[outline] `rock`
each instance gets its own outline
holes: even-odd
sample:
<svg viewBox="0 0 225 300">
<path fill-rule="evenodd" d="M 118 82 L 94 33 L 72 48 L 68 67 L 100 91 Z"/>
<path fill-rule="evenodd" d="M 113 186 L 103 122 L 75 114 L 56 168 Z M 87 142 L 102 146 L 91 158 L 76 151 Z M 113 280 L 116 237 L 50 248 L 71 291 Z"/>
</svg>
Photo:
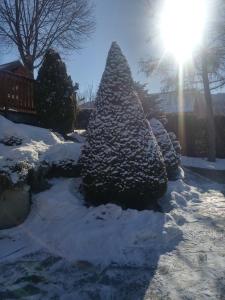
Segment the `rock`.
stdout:
<svg viewBox="0 0 225 300">
<path fill-rule="evenodd" d="M 49 188 L 50 186 L 47 179 L 46 180 L 49 170 L 50 170 L 50 166 L 46 163 L 44 161 L 41 165 L 30 171 L 28 179 L 28 184 L 30 185 L 32 192 L 37 193 L 37 192 L 41 192 Z"/>
<path fill-rule="evenodd" d="M 28 183 L 27 182 L 29 172 L 32 170 L 33 166 L 25 161 L 22 161 L 16 162 L 11 159 L 12 160 L 7 160 L 7 164 L 3 166 L 1 166 L 0 171 L 0 192 L 5 190 L 8 189 L 12 189 L 15 187 L 20 187 Z"/>
<path fill-rule="evenodd" d="M 8 136 L 10 137 L 5 137 L 5 138 L 0 140 L 0 143 L 4 144 L 6 146 L 18 146 L 22 145 L 23 140 L 20 138 L 13 136 Z"/>
<path fill-rule="evenodd" d="M 30 209 L 31 202 L 30 199 L 30 187 L 27 185 L 25 185 L 21 187 L 16 187 L 11 189 L 7 189 L 1 192 L 0 195 L 0 229 L 4 229 L 16 226 L 20 224 L 25 220 L 29 213 Z"/>
<path fill-rule="evenodd" d="M 0 170 L 0 193 L 4 190 L 9 188 L 12 184 L 11 179 L 10 181 L 10 176 L 6 173 Z"/>
</svg>

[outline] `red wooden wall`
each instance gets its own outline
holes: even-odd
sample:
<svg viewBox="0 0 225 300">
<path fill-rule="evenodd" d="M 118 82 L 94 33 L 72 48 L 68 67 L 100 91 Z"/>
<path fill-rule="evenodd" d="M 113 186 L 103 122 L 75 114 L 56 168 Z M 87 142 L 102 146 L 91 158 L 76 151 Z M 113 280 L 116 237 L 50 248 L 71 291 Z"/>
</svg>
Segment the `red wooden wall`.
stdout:
<svg viewBox="0 0 225 300">
<path fill-rule="evenodd" d="M 35 100 L 35 88 L 36 84 L 35 80 L 15 74 L 10 72 L 4 71 L 0 71 L 0 109 L 5 111 L 10 110 L 14 110 L 20 112 L 30 113 L 34 114 L 36 113 Z"/>
</svg>

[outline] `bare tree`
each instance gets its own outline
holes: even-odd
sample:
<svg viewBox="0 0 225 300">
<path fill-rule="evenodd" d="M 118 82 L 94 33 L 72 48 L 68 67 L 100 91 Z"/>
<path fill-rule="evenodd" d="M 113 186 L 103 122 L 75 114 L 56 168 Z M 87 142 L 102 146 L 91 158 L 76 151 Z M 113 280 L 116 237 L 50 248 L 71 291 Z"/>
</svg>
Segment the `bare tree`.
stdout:
<svg viewBox="0 0 225 300">
<path fill-rule="evenodd" d="M 81 104 L 85 103 L 89 103 L 91 106 L 95 100 L 96 96 L 96 91 L 94 86 L 93 83 L 91 84 L 89 84 L 85 90 L 81 93 L 78 94 L 78 97 L 79 101 L 77 101 Z"/>
<path fill-rule="evenodd" d="M 39 67 L 45 52 L 51 47 L 55 47 L 59 50 L 76 50 L 80 48 L 82 41 L 90 35 L 94 29 L 95 25 L 93 14 L 93 5 L 87 0 L 1 0 L 0 5 L 0 36 L 1 46 L 6 46 L 10 45 L 16 47 L 24 64 L 28 69 L 32 77 L 35 68 Z"/>
<path fill-rule="evenodd" d="M 86 97 L 85 97 L 88 103 L 89 102 L 93 102 L 95 101 L 96 93 L 93 83 L 89 85 L 88 86 L 86 92 L 85 90 Z"/>
<path fill-rule="evenodd" d="M 201 47 L 193 56 L 193 63 L 184 67 L 182 72 L 183 78 L 183 87 L 190 88 L 194 87 L 202 90 L 204 94 L 207 110 L 208 142 L 209 149 L 208 156 L 209 161 L 216 161 L 216 140 L 214 119 L 212 99 L 212 91 L 222 87 L 225 85 L 225 0 L 207 0 L 210 8 L 213 12 L 213 16 L 208 22 L 207 30 Z M 169 90 L 169 89 L 176 90 L 179 88 L 179 70 L 170 58 L 164 59 L 163 61 L 159 58 L 151 58 L 141 63 L 143 70 L 148 76 L 157 71 L 161 76 L 162 82 L 164 89 Z M 160 1 L 147 0 L 147 3 L 150 4 L 152 11 L 152 20 L 154 24 L 156 15 L 154 13 L 158 8 L 159 6 L 156 7 Z M 154 38 L 156 31 L 153 29 L 151 38 Z"/>
</svg>

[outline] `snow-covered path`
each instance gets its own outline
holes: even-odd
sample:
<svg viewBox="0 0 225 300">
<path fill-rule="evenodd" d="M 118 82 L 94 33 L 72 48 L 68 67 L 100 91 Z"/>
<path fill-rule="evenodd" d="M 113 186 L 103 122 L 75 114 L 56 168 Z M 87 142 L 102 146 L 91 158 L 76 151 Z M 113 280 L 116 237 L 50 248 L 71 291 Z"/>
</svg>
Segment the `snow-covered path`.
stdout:
<svg viewBox="0 0 225 300">
<path fill-rule="evenodd" d="M 224 199 L 225 186 L 214 183 L 190 172 L 187 177 L 186 182 L 192 190 L 191 196 L 182 214 L 174 212 L 175 216 L 182 227 L 183 235 L 183 240 L 173 252 L 161 256 L 156 272 L 146 294 L 146 299 L 194 299 L 216 299 L 225 300 L 225 197 Z"/>
<path fill-rule="evenodd" d="M 166 197 L 162 202 L 167 214 L 167 219 L 171 219 L 164 229 L 174 237 L 171 243 L 171 249 L 167 250 L 160 248 L 160 243 L 168 242 L 168 238 L 159 239 L 155 240 L 158 251 L 158 259 L 156 265 L 140 265 L 134 266 L 122 264 L 112 264 L 101 266 L 97 266 L 90 261 L 69 260 L 49 253 L 46 249 L 41 249 L 34 253 L 29 253 L 25 256 L 16 255 L 16 259 L 9 261 L 0 260 L 0 299 L 62 299 L 75 300 L 98 299 L 156 300 L 160 299 L 173 300 L 195 300 L 210 299 L 221 300 L 225 299 L 225 199 L 225 185 L 218 184 L 187 171 L 187 177 L 184 182 L 171 183 Z M 157 212 L 154 216 L 145 212 L 137 214 L 133 212 L 122 214 L 114 208 L 114 212 L 106 217 L 113 220 L 115 216 L 119 217 L 116 222 L 118 226 L 122 226 L 127 239 L 121 245 L 120 250 L 130 245 L 132 239 L 143 248 L 143 253 L 152 248 L 152 231 L 148 234 L 144 230 L 141 220 L 144 219 L 151 227 L 151 218 L 161 219 Z M 116 254 L 110 253 L 108 258 L 118 256 L 118 261 L 121 254 L 116 246 L 118 243 L 114 230 L 115 223 L 108 224 L 99 218 L 98 211 L 85 212 L 83 208 L 76 203 L 77 210 L 81 210 L 85 219 L 92 222 L 95 215 L 97 222 L 103 222 L 105 228 L 102 232 L 109 232 L 114 239 L 108 246 L 115 246 L 113 250 Z M 0 248 L 7 244 L 7 240 L 15 236 L 16 230 L 0 232 Z M 137 231 L 126 222 L 130 217 L 139 227 Z M 53 194 L 40 193 L 37 198 L 44 201 Z M 91 230 L 93 226 L 98 226 L 98 231 L 102 230 L 96 222 L 87 227 L 79 225 L 84 230 Z M 9 240 L 10 245 L 14 243 L 20 245 L 24 240 Z M 128 253 L 128 257 L 135 258 L 138 254 Z M 68 211 L 67 229 L 69 232 L 69 206 Z M 55 220 L 60 221 L 60 216 L 55 213 Z M 46 229 L 51 227 L 50 220 Z M 60 183 L 66 186 L 68 181 Z M 170 205 L 165 201 L 170 199 Z M 93 245 L 93 252 L 97 246 Z M 53 237 L 58 233 L 52 233 Z M 92 217 L 87 219 L 87 215 Z M 28 219 L 28 224 L 32 221 Z M 44 238 L 46 233 L 42 233 Z M 103 246 L 107 249 L 107 244 Z M 46 216 L 41 215 L 42 219 Z"/>
</svg>

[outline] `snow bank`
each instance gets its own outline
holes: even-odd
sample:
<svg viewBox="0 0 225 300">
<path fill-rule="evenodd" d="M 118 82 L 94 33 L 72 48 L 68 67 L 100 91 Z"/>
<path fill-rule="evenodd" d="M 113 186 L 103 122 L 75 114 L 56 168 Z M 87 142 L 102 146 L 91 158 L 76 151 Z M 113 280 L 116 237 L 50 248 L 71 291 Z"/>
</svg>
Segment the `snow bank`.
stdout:
<svg viewBox="0 0 225 300">
<path fill-rule="evenodd" d="M 80 156 L 81 146 L 79 143 L 69 142 L 63 142 L 51 147 L 42 155 L 41 159 L 51 164 L 63 161 L 73 161 L 73 163 L 77 163 L 79 156 Z"/>
<path fill-rule="evenodd" d="M 34 141 L 38 142 L 42 142 L 48 145 L 53 145 L 58 143 L 62 141 L 62 140 L 53 133 L 50 131 L 46 129 L 27 125 L 21 124 L 16 124 L 7 119 L 0 115 L 0 140 L 4 139 L 6 137 L 14 136 L 22 139 L 24 143 L 28 143 Z"/>
<path fill-rule="evenodd" d="M 52 182 L 53 186 L 50 190 L 40 193 L 33 200 L 34 204 L 30 215 L 25 223 L 14 229 L 3 231 L 2 234 L 10 237 L 4 240 L 0 240 L 1 245 L 0 249 L 0 259 L 14 258 L 43 249 L 55 254 L 62 256 L 71 261 L 83 260 L 102 265 L 106 265 L 114 263 L 121 265 L 144 266 L 155 265 L 160 254 L 173 250 L 182 238 L 182 232 L 173 220 L 169 214 L 158 213 L 151 211 L 145 211 L 139 212 L 135 210 L 128 210 L 124 211 L 118 206 L 110 204 L 97 207 L 85 207 L 83 200 L 78 191 L 79 180 L 69 179 L 54 179 Z"/>
<path fill-rule="evenodd" d="M 7 173 L 13 183 L 17 183 L 21 178 L 20 172 L 15 172 L 15 165 L 23 164 L 27 164 L 27 169 L 24 173 L 28 172 L 28 169 L 36 167 L 44 161 L 50 164 L 68 160 L 76 163 L 80 155 L 81 145 L 80 143 L 67 142 L 49 130 L 37 127 L 20 124 L 16 124 L 8 120 L 2 116 L 0 116 L 0 171 Z M 2 142 L 13 136 L 22 141 L 22 145 L 7 146 Z"/>
<path fill-rule="evenodd" d="M 192 167 L 204 169 L 215 170 L 225 170 L 225 159 L 217 159 L 216 162 L 209 162 L 206 158 L 202 158 L 190 157 L 182 156 L 182 159 L 181 159 L 183 167 Z"/>
<path fill-rule="evenodd" d="M 79 142 L 80 143 L 84 143 L 86 140 L 85 133 L 86 135 L 86 130 L 76 130 L 73 132 L 68 134 L 68 138 L 69 137 L 75 141 Z"/>
</svg>

